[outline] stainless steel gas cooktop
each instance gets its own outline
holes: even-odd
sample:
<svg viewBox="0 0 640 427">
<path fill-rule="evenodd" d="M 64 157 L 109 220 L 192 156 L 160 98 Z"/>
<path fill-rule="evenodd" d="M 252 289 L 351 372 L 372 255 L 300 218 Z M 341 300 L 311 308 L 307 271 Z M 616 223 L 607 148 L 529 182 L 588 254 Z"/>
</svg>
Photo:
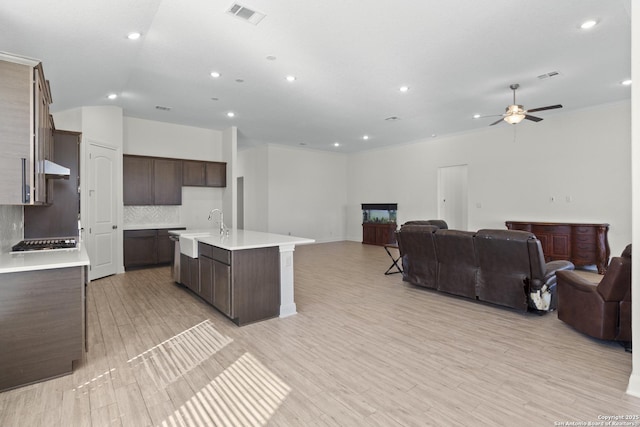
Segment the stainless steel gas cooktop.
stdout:
<svg viewBox="0 0 640 427">
<path fill-rule="evenodd" d="M 12 247 L 12 252 L 36 251 L 43 250 L 68 249 L 75 249 L 77 243 L 76 238 L 48 238 L 44 239 L 25 239 Z"/>
</svg>

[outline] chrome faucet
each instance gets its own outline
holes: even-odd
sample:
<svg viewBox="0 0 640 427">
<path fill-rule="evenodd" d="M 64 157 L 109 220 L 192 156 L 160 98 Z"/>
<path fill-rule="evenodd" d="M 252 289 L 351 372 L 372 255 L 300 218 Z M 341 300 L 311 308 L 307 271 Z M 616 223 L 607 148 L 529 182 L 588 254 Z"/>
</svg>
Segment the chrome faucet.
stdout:
<svg viewBox="0 0 640 427">
<path fill-rule="evenodd" d="M 215 212 L 219 212 L 219 231 L 220 235 L 223 235 L 225 230 L 225 226 L 223 220 L 223 211 L 220 209 L 215 208 L 217 209 L 212 209 L 209 213 L 209 215 L 208 220 L 212 220 L 212 217 Z"/>
</svg>

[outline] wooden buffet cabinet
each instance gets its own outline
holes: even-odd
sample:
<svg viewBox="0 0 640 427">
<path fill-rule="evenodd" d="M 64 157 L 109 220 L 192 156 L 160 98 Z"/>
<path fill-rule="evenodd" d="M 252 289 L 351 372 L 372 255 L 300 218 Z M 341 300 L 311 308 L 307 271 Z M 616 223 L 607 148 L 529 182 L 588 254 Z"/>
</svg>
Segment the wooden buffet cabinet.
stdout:
<svg viewBox="0 0 640 427">
<path fill-rule="evenodd" d="M 562 223 L 540 222 L 506 221 L 506 227 L 511 230 L 521 230 L 533 233 L 541 242 L 546 261 L 559 260 L 569 260 L 577 266 L 596 265 L 599 273 L 604 274 L 609 263 L 610 251 L 608 240 L 608 234 L 609 224 Z"/>
</svg>

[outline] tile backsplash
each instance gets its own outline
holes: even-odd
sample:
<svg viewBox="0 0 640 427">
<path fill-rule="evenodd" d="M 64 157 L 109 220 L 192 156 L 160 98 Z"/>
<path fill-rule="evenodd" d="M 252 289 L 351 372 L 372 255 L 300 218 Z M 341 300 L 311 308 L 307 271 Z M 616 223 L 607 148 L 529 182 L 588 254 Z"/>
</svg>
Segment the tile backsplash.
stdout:
<svg viewBox="0 0 640 427">
<path fill-rule="evenodd" d="M 0 205 L 0 251 L 5 252 L 10 251 L 11 246 L 23 239 L 23 206 Z"/>
<path fill-rule="evenodd" d="M 150 224 L 157 225 L 175 225 L 180 223 L 180 206 L 124 206 L 123 217 L 123 222 L 125 226 L 130 225 Z"/>
</svg>

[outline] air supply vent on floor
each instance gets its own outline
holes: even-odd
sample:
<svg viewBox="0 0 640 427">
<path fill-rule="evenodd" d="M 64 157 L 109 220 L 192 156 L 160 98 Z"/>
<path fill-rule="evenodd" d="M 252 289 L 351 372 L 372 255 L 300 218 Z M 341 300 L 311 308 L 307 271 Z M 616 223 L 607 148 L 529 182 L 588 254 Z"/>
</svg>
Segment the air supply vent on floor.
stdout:
<svg viewBox="0 0 640 427">
<path fill-rule="evenodd" d="M 227 13 L 228 13 L 250 23 L 256 26 L 266 15 L 262 13 L 258 12 L 236 3 L 235 3 L 228 9 Z"/>
</svg>

